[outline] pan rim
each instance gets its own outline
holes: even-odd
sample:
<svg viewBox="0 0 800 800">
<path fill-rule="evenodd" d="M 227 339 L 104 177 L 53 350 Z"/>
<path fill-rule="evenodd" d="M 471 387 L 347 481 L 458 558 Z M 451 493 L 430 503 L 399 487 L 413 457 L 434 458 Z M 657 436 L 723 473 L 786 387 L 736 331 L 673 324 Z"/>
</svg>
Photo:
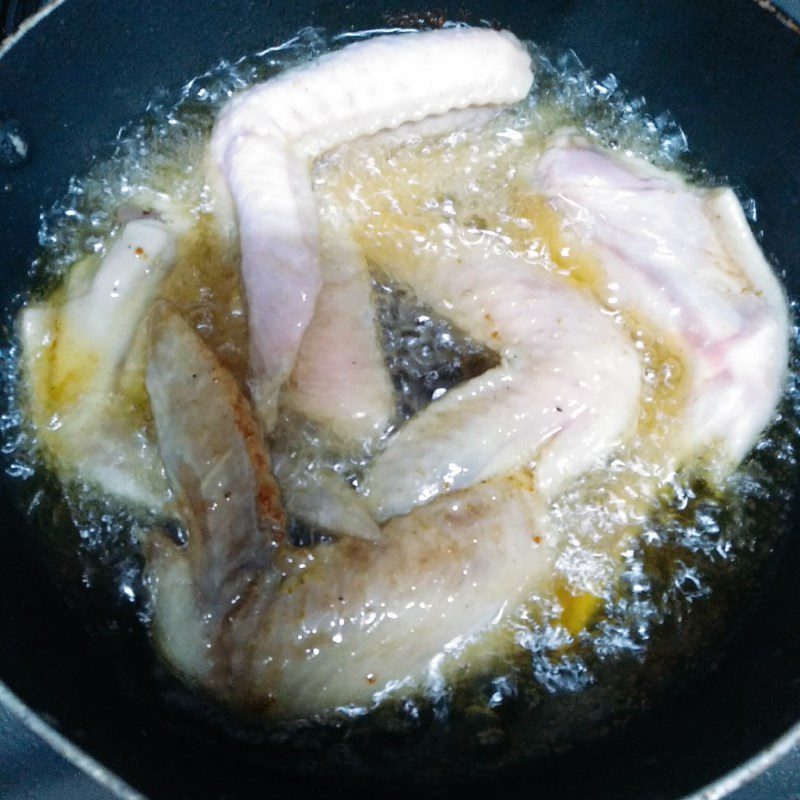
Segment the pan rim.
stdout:
<svg viewBox="0 0 800 800">
<path fill-rule="evenodd" d="M 145 796 L 131 787 L 114 773 L 59 732 L 19 698 L 4 682 L 0 680 L 0 704 L 12 714 L 33 734 L 38 737 L 90 778 L 110 791 L 120 800 L 148 800 Z"/>
<path fill-rule="evenodd" d="M 52 0 L 45 5 L 32 15 L 24 20 L 16 31 L 8 36 L 0 42 L 0 59 L 4 57 L 23 37 L 27 33 L 37 24 L 64 3 L 67 0 Z"/>
<path fill-rule="evenodd" d="M 763 773 L 785 756 L 800 742 L 800 721 L 798 721 L 782 735 L 740 765 L 693 793 L 685 796 L 682 800 L 721 800 Z"/>
</svg>

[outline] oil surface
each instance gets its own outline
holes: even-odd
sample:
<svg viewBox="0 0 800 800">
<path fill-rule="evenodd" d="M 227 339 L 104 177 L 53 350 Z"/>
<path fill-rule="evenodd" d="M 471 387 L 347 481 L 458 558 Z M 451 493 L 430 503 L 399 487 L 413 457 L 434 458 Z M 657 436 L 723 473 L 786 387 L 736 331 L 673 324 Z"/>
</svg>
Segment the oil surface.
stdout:
<svg viewBox="0 0 800 800">
<path fill-rule="evenodd" d="M 644 443 L 669 435 L 670 408 L 675 401 L 675 354 L 629 318 L 644 355 L 646 394 L 636 439 L 603 470 L 587 473 L 552 505 L 551 520 L 564 539 L 552 592 L 529 601 L 483 644 L 473 667 L 449 675 L 444 683 L 370 709 L 348 709 L 324 719 L 298 721 L 264 732 L 223 716 L 166 680 L 153 678 L 151 692 L 161 691 L 189 715 L 200 714 L 249 742 L 303 753 L 304 762 L 356 770 L 409 771 L 409 759 L 424 770 L 434 762 L 477 760 L 479 770 L 526 759 L 591 735 L 609 720 L 620 720 L 710 665 L 754 597 L 785 523 L 775 509 L 787 508 L 800 438 L 796 356 L 781 409 L 744 464 L 724 484 L 711 486 L 694 472 L 662 475 Z M 642 99 L 627 99 L 611 75 L 597 81 L 572 53 L 551 54 L 531 46 L 538 75 L 530 98 L 482 128 L 402 143 L 358 142 L 328 155 L 314 168 L 315 188 L 322 222 L 332 224 L 343 212 L 360 221 L 357 237 L 371 264 L 385 359 L 396 389 L 396 426 L 456 384 L 492 366 L 497 357 L 418 302 L 409 288 L 385 280 L 380 266 L 399 252 L 435 252 L 475 243 L 543 262 L 558 252 L 557 230 L 514 182 L 519 168 L 541 151 L 552 132 L 571 126 L 608 147 L 635 154 L 708 185 L 714 179 L 689 164 L 686 138 L 669 116 L 649 116 Z M 189 82 L 177 102 L 162 98 L 120 136 L 116 156 L 72 183 L 62 203 L 42 220 L 40 256 L 31 271 L 31 298 L 57 297 L 76 262 L 96 263 L 133 212 L 168 202 L 191 220 L 174 269 L 159 293 L 182 310 L 225 365 L 246 385 L 248 356 L 246 321 L 236 248 L 217 233 L 204 175 L 204 149 L 217 110 L 232 93 L 349 40 L 306 29 L 287 44 L 217 68 Z M 16 343 L 3 353 L 7 408 L 2 420 L 8 474 L 19 479 L 37 525 L 46 525 L 44 549 L 52 560 L 70 565 L 62 579 L 67 591 L 82 590 L 112 620 L 138 619 L 127 627 L 147 632 L 151 612 L 139 545 L 162 520 L 145 508 L 126 508 L 65 472 L 55 481 L 37 433 L 27 418 Z M 324 463 L 357 484 L 371 451 L 346 451 L 313 425 L 285 413 L 272 444 L 280 480 L 300 482 L 311 467 Z M 142 396 L 141 359 L 132 358 L 123 417 L 130 429 L 126 447 L 152 447 L 152 428 Z M 591 285 L 591 266 L 554 260 L 579 285 Z M 328 545 L 333 537 L 294 523 L 296 542 Z M 626 499 L 639 481 L 659 484 L 638 506 Z M 176 539 L 186 535 L 170 520 Z"/>
</svg>

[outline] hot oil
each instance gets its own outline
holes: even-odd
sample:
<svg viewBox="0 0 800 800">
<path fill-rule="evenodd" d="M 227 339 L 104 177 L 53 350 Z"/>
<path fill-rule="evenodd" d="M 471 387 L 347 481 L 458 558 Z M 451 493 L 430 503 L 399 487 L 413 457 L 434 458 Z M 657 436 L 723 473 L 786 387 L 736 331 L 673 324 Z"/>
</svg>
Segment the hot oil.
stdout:
<svg viewBox="0 0 800 800">
<path fill-rule="evenodd" d="M 243 385 L 248 375 L 248 361 L 249 357 L 246 314 L 239 270 L 240 258 L 237 245 L 219 231 L 212 215 L 204 213 L 200 215 L 194 228 L 182 239 L 177 263 L 165 281 L 160 293 L 162 298 L 176 306 L 194 326 L 224 365 L 236 375 Z"/>
<path fill-rule="evenodd" d="M 745 607 L 783 529 L 772 510 L 787 507 L 798 440 L 797 363 L 792 364 L 790 386 L 776 422 L 738 471 L 720 484 L 705 480 L 703 470 L 665 468 L 657 458 L 658 444 L 670 436 L 669 420 L 683 401 L 685 370 L 676 348 L 634 318 L 606 308 L 634 339 L 644 362 L 644 398 L 636 437 L 603 469 L 588 473 L 553 503 L 550 522 L 563 538 L 550 591 L 532 597 L 472 653 L 468 649 L 441 680 L 368 713 L 286 725 L 267 736 L 272 745 L 302 753 L 303 766 L 328 762 L 340 768 L 344 741 L 348 763 L 362 769 L 407 772 L 411 757 L 424 769 L 434 759 L 498 765 L 549 752 L 553 747 L 592 734 L 601 723 L 624 716 L 687 677 L 698 664 L 710 659 Z M 590 256 L 565 246 L 558 218 L 527 189 L 526 172 L 556 130 L 573 126 L 606 146 L 646 157 L 657 165 L 686 171 L 686 139 L 669 117 L 647 117 L 642 101 L 625 98 L 612 76 L 596 82 L 571 53 L 553 57 L 533 48 L 538 75 L 531 98 L 482 127 L 399 143 L 357 142 L 328 155 L 314 168 L 315 190 L 321 217 L 334 227 L 343 214 L 357 222 L 355 235 L 371 266 L 385 358 L 397 390 L 396 426 L 458 383 L 497 364 L 498 355 L 418 302 L 411 288 L 387 280 L 382 268 L 394 260 L 455 254 L 463 247 L 487 247 L 525 259 L 536 269 L 554 270 L 579 291 L 598 296 L 599 273 Z M 63 286 L 76 261 L 92 269 L 131 214 L 177 210 L 189 222 L 176 265 L 159 296 L 179 308 L 244 387 L 248 376 L 247 322 L 235 243 L 221 234 L 204 178 L 204 147 L 216 111 L 230 94 L 330 47 L 317 31 L 305 31 L 284 46 L 223 66 L 187 84 L 176 104 L 162 98 L 119 139 L 115 156 L 72 184 L 65 200 L 42 221 L 40 257 L 33 268 L 34 296 L 43 297 Z M 60 487 L 49 472 L 39 436 L 26 418 L 15 346 L 4 352 L 8 410 L 3 419 L 9 474 L 24 479 L 32 516 L 45 531 L 47 557 L 72 565 L 63 581 L 94 586 L 93 605 L 102 595 L 108 620 L 146 631 L 149 613 L 139 543 L 165 522 L 146 509 L 127 508 L 66 476 Z M 294 481 L 320 465 L 337 471 L 357 486 L 371 449 L 348 450 L 313 425 L 286 412 L 272 443 L 279 476 Z M 155 446 L 143 378 L 146 331 L 141 330 L 120 387 L 120 413 L 131 426 L 130 448 Z M 333 543 L 323 532 L 298 530 L 298 543 Z M 227 720 L 229 733 L 244 735 L 239 722 Z M 247 740 L 263 743 L 263 736 L 247 729 Z M 709 180 L 696 170 L 691 179 Z"/>
</svg>

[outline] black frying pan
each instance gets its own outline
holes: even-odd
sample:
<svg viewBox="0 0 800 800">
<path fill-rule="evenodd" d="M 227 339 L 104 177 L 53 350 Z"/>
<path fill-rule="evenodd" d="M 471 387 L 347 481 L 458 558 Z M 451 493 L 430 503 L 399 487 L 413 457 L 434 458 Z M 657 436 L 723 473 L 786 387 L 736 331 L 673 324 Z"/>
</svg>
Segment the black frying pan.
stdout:
<svg viewBox="0 0 800 800">
<path fill-rule="evenodd" d="M 187 79 L 218 63 L 284 40 L 302 26 L 315 23 L 333 31 L 379 27 L 409 8 L 407 2 L 312 0 L 176 0 L 134 3 L 123 0 L 66 0 L 0 53 L 0 119 L 15 119 L 30 141 L 29 160 L 12 170 L 0 169 L 0 307 L 8 307 L 22 286 L 37 243 L 38 213 L 63 194 L 70 175 L 83 173 L 93 160 L 109 154 L 115 131 L 142 110 L 158 88 L 174 94 Z M 687 133 L 691 147 L 709 167 L 757 199 L 765 251 L 785 273 L 790 295 L 800 298 L 800 35 L 777 17 L 768 2 L 659 0 L 468 0 L 436 5 L 449 19 L 492 20 L 521 36 L 561 48 L 571 47 L 600 73 L 614 72 L 630 93 L 647 96 L 651 110 L 669 109 Z M 346 779 L 283 778 L 266 759 L 222 738 L 177 723 L 162 707 L 131 691 L 115 666 L 115 656 L 88 633 L 67 589 L 71 576 L 43 570 L 36 543 L 42 534 L 26 524 L 13 497 L 15 486 L 0 484 L 0 676 L 10 690 L 98 760 L 153 799 L 247 798 L 293 794 L 401 796 L 405 788 Z M 728 775 L 707 797 L 716 797 L 784 753 L 800 735 L 800 646 L 797 634 L 800 615 L 800 527 L 787 537 L 775 559 L 775 572 L 715 671 L 688 689 L 597 742 L 537 762 L 482 786 L 500 796 L 525 793 L 540 798 L 651 800 L 682 797 Z"/>
</svg>

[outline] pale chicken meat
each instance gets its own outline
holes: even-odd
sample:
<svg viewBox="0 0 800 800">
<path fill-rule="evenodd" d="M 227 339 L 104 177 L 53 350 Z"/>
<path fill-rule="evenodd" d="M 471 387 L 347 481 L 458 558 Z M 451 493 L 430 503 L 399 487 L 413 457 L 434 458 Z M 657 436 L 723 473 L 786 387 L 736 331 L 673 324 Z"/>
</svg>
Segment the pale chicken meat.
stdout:
<svg viewBox="0 0 800 800">
<path fill-rule="evenodd" d="M 387 273 L 413 287 L 418 297 L 479 341 L 499 352 L 501 364 L 446 393 L 404 426 L 369 465 L 364 485 L 368 503 L 378 521 L 404 514 L 438 496 L 526 466 L 533 470 L 538 491 L 549 496 L 614 449 L 635 426 L 639 408 L 641 367 L 635 349 L 624 329 L 559 276 L 523 259 L 506 256 L 476 246 L 462 255 L 429 262 L 423 258 L 395 259 L 382 265 Z"/>
<path fill-rule="evenodd" d="M 679 176 L 657 169 L 641 159 L 611 154 L 578 137 L 561 136 L 545 150 L 531 177 L 530 190 L 542 194 L 562 218 L 562 245 L 567 248 L 564 262 L 569 269 L 570 257 L 586 257 L 603 275 L 591 283 L 606 307 L 634 313 L 678 349 L 686 374 L 679 378 L 688 394 L 671 445 L 678 461 L 710 447 L 730 465 L 740 462 L 772 415 L 783 389 L 788 356 L 788 309 L 782 289 L 754 239 L 738 201 L 730 188 L 704 189 L 691 187 Z"/>
<path fill-rule="evenodd" d="M 137 331 L 176 255 L 176 234 L 174 228 L 157 219 L 138 219 L 128 222 L 98 264 L 89 258 L 72 268 L 61 301 L 27 305 L 21 317 L 20 331 L 26 364 L 30 409 L 45 446 L 60 467 L 73 473 L 74 477 L 133 503 L 158 507 L 165 501 L 167 489 L 154 448 L 141 448 L 139 439 L 122 421 L 125 368 Z"/>
<path fill-rule="evenodd" d="M 201 672 L 206 679 L 227 673 L 228 666 L 219 662 L 216 649 L 223 650 L 231 619 L 258 594 L 260 603 L 266 600 L 265 585 L 284 535 L 285 517 L 261 432 L 248 403 L 234 379 L 190 326 L 171 305 L 160 301 L 151 314 L 146 384 L 152 407 L 160 449 L 170 483 L 177 492 L 180 515 L 189 529 L 189 543 L 181 553 L 174 552 L 171 543 L 155 541 L 149 550 L 151 566 L 165 587 L 172 585 L 174 594 L 158 592 L 156 624 L 161 627 L 163 647 L 183 672 L 190 674 Z M 178 576 L 183 580 L 188 597 L 180 595 Z"/>
<path fill-rule="evenodd" d="M 373 445 L 390 425 L 394 412 L 394 390 L 380 349 L 378 324 L 372 301 L 371 277 L 365 258 L 350 237 L 347 228 L 340 232 L 328 225 L 320 254 L 322 284 L 312 319 L 302 339 L 293 371 L 283 389 L 281 400 L 282 406 L 311 420 L 335 438 L 343 450 L 355 452 Z M 339 534 L 355 536 L 375 541 L 380 538 L 379 529 L 363 501 L 337 472 L 329 469 L 308 469 L 301 486 L 290 479 L 283 482 L 284 501 L 290 513 L 308 525 Z"/>
<path fill-rule="evenodd" d="M 391 440 L 408 461 L 388 450 L 390 462 L 375 461 L 381 471 L 367 477 L 371 493 L 397 483 L 400 491 L 386 493 L 384 517 L 405 513 L 383 526 L 378 545 L 348 539 L 307 552 L 291 547 L 270 550 L 253 518 L 254 499 L 245 505 L 239 519 L 228 517 L 231 490 L 253 459 L 244 446 L 231 447 L 222 432 L 242 424 L 242 399 L 230 400 L 223 382 L 209 379 L 218 367 L 207 357 L 203 365 L 199 339 L 188 332 L 164 334 L 165 326 L 157 323 L 148 378 L 159 442 L 174 488 L 190 507 L 190 540 L 184 556 L 163 543 L 150 553 L 157 584 L 156 620 L 166 655 L 180 672 L 236 705 L 265 709 L 277 717 L 319 712 L 350 704 L 366 705 L 397 690 L 421 690 L 439 674 L 440 662 L 504 619 L 532 587 L 546 587 L 551 580 L 555 541 L 542 522 L 544 503 L 568 480 L 608 453 L 634 426 L 640 392 L 638 358 L 612 319 L 569 291 L 565 281 L 525 263 L 485 253 L 470 263 L 454 261 L 422 271 L 414 282 L 421 296 L 440 297 L 454 319 L 501 348 L 504 364 L 432 406 L 418 418 L 421 430 Z M 213 636 L 215 614 L 202 605 L 209 559 L 254 588 L 259 600 L 230 602 L 231 589 L 218 599 L 229 618 L 224 638 Z M 228 549 L 233 538 L 250 537 L 257 544 L 238 544 L 236 553 L 259 552 L 272 563 L 243 572 L 213 553 L 212 530 Z M 464 465 L 449 495 L 435 499 L 449 457 Z M 202 436 L 211 407 L 219 436 Z M 437 484 L 428 497 L 419 497 L 420 476 Z M 220 499 L 190 500 L 208 485 Z M 541 449 L 541 468 L 530 463 Z"/>
<path fill-rule="evenodd" d="M 394 395 L 390 376 L 386 370 L 379 342 L 379 329 L 372 301 L 371 277 L 364 255 L 345 232 L 330 230 L 324 240 L 321 262 L 323 285 L 317 301 L 313 318 L 302 339 L 295 366 L 284 392 L 283 402 L 307 417 L 323 425 L 339 438 L 356 446 L 372 443 L 384 433 L 394 415 Z"/>
<path fill-rule="evenodd" d="M 312 160 L 342 143 L 456 109 L 518 102 L 528 93 L 532 79 L 530 55 L 511 34 L 489 30 L 458 28 L 405 36 L 383 36 L 349 46 L 253 88 L 232 100 L 222 113 L 212 136 L 211 152 L 234 201 L 242 253 L 242 274 L 247 291 L 254 358 L 254 375 L 259 409 L 268 429 L 272 427 L 280 388 L 293 369 L 300 342 L 311 320 L 321 284 L 317 222 L 310 177 Z"/>
</svg>

